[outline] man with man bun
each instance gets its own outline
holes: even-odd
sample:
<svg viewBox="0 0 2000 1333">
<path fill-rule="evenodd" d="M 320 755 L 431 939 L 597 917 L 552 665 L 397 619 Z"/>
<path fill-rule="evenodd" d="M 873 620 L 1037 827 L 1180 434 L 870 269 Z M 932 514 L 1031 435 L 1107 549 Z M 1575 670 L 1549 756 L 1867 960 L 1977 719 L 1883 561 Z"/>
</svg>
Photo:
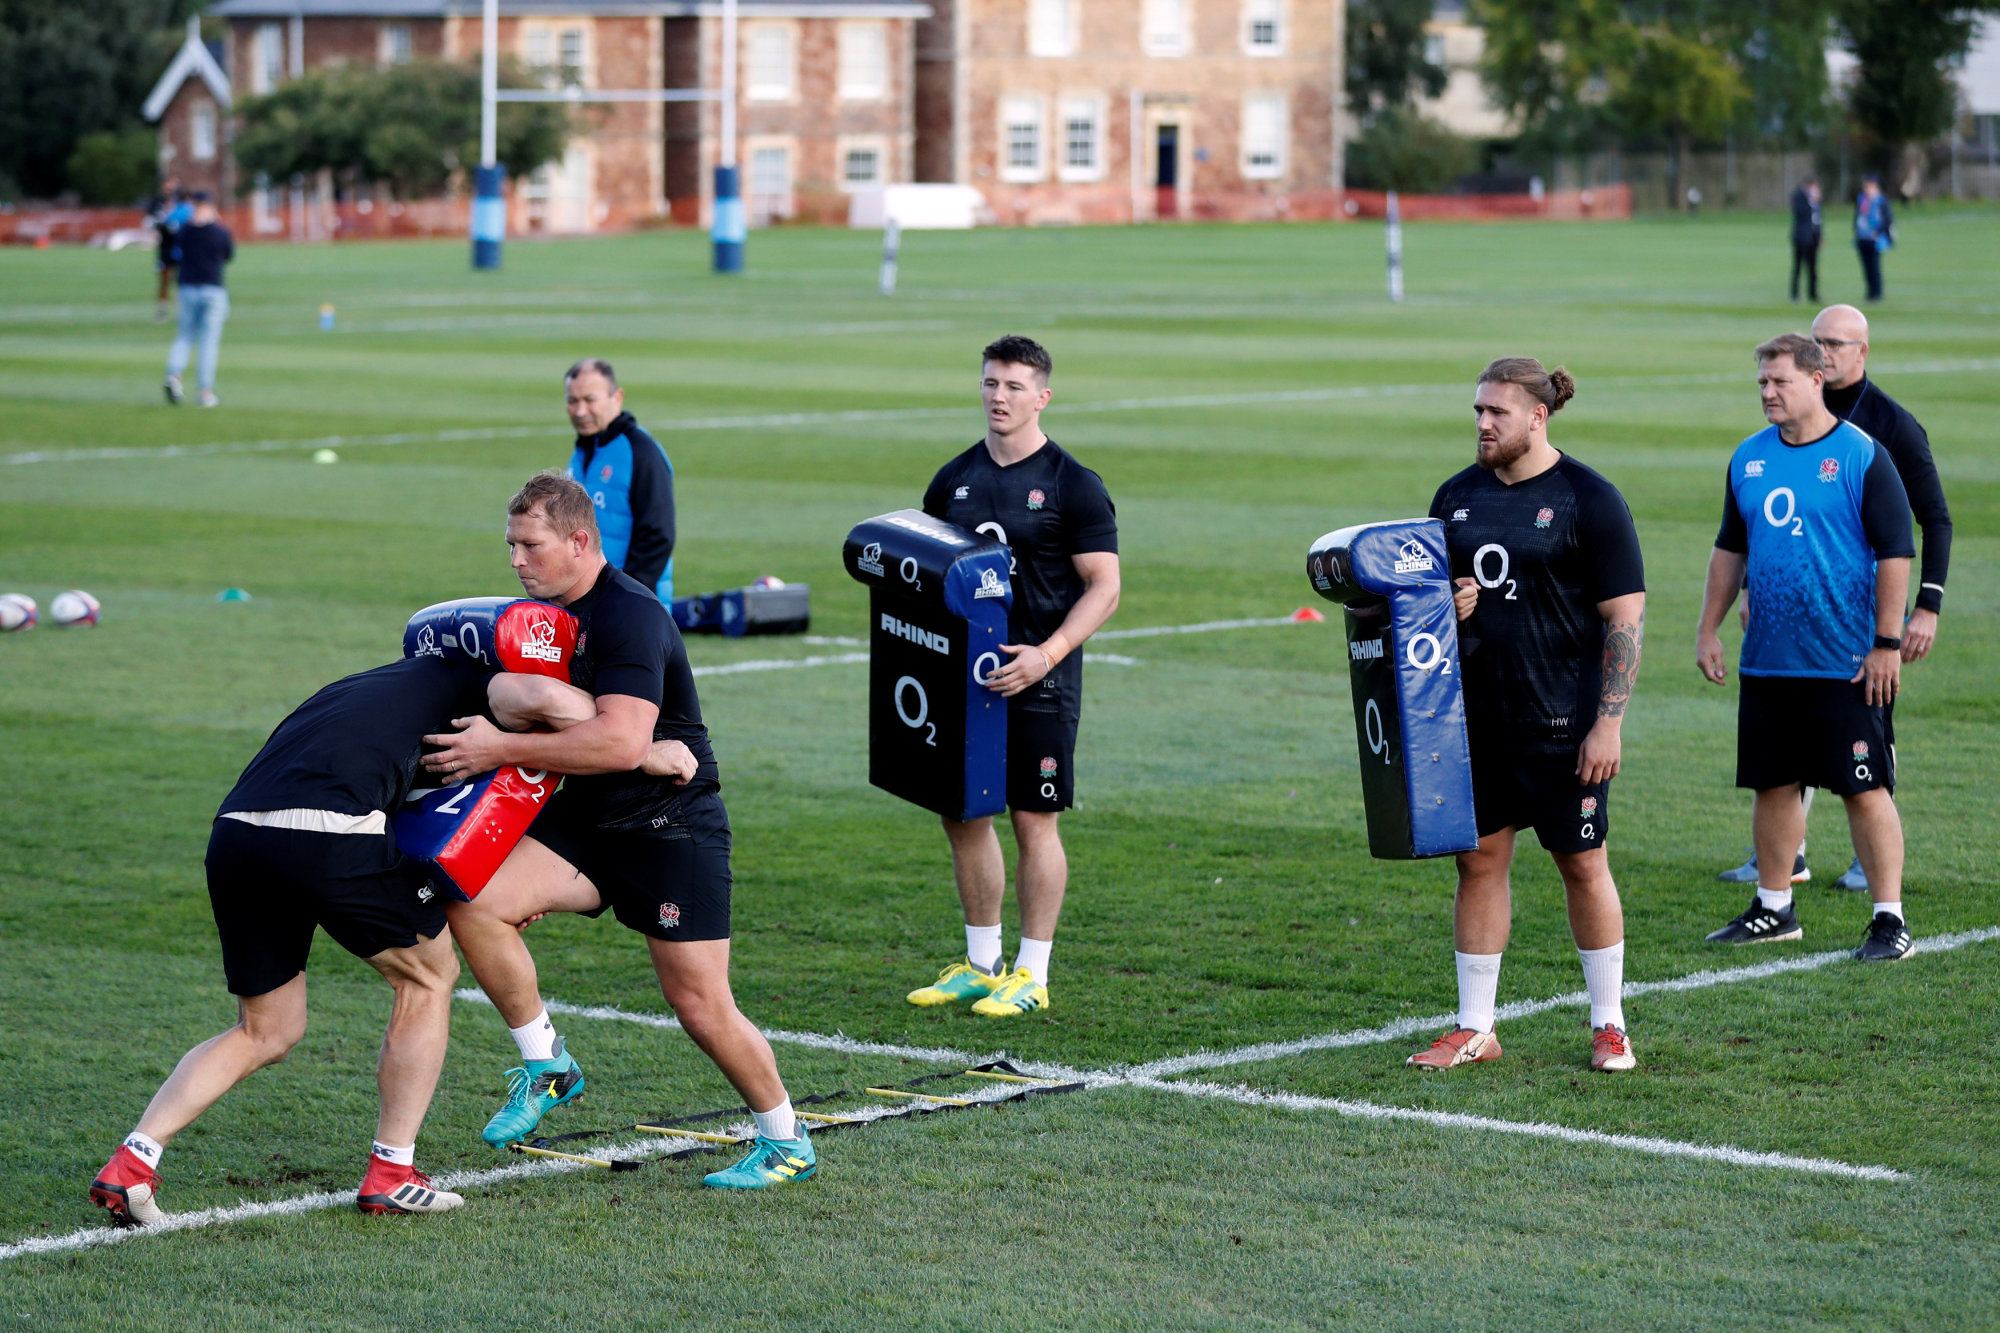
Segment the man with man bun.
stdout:
<svg viewBox="0 0 2000 1333">
<path fill-rule="evenodd" d="M 1616 1072 L 1637 1066 L 1622 1012 L 1623 928 L 1621 903 L 1608 864 L 1608 790 L 1622 763 L 1621 726 L 1640 664 L 1645 588 L 1640 548 L 1630 510 L 1607 479 L 1550 445 L 1547 421 L 1575 394 L 1575 382 L 1561 366 L 1550 372 L 1534 357 L 1505 357 L 1491 362 L 1478 377 L 1475 401 L 1477 461 L 1438 488 L 1429 515 L 1443 522 L 1455 585 L 1479 847 L 1458 856 L 1454 929 L 1460 1007 L 1454 1027 L 1407 1061 L 1419 1070 L 1442 1070 L 1501 1057 L 1494 1029 L 1499 971 L 1511 924 L 1510 866 L 1519 832 L 1532 828 L 1563 880 L 1590 1001 L 1593 1070 Z"/>
</svg>

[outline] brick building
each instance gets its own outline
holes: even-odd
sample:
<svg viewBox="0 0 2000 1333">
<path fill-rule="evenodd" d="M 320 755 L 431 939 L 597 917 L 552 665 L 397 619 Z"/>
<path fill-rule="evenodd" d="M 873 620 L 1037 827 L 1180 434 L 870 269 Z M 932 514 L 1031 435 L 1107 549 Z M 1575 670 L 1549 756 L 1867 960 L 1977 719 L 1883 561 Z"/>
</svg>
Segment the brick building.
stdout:
<svg viewBox="0 0 2000 1333">
<path fill-rule="evenodd" d="M 141 108 L 146 119 L 158 125 L 159 144 L 158 159 L 162 177 L 177 176 L 188 190 L 206 190 L 219 199 L 228 199 L 234 192 L 234 162 L 228 150 L 228 118 L 231 105 L 231 83 L 220 61 L 221 51 L 202 42 L 198 20 L 190 20 L 185 41 Z"/>
</svg>

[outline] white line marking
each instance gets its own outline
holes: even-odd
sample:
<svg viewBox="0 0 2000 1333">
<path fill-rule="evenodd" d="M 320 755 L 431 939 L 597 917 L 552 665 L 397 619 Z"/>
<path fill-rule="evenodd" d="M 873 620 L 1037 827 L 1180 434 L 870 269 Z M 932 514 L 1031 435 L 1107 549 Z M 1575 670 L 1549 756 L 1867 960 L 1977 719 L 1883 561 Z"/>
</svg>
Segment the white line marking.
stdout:
<svg viewBox="0 0 2000 1333">
<path fill-rule="evenodd" d="M 869 661 L 869 654 L 862 652 L 833 655 L 819 655 L 790 659 L 755 659 L 733 663 L 693 667 L 690 674 L 697 676 L 725 675 L 832 665 L 865 663 Z"/>
<path fill-rule="evenodd" d="M 1907 1173 L 1888 1168 L 1713 1145 L 1579 1129 L 1542 1122 L 1519 1122 L 1488 1117 L 1283 1093 L 1264 1093 L 1246 1087 L 1199 1083 L 1173 1083 L 1137 1077 L 1126 1080 L 1133 1086 L 1259 1106 L 1304 1111 L 1329 1111 L 1349 1117 L 1383 1121 L 1411 1121 L 1445 1129 L 1468 1129 L 1558 1140 L 1658 1155 L 1716 1161 L 1732 1165 L 1772 1168 L 1867 1180 L 1900 1181 L 1911 1179 Z"/>
<path fill-rule="evenodd" d="M 362 435 L 144 447 L 32 450 L 0 456 L 0 465 L 209 456 L 227 454 L 460 442 L 540 436 L 559 438 L 561 431 L 544 426 L 516 426 Z M 1441 392 L 1464 392 L 1464 384 L 1351 385 L 1286 390 L 1127 398 L 1064 404 L 1061 411 L 1078 414 L 1406 397 Z M 697 431 L 941 419 L 971 416 L 966 407 L 952 406 L 704 417 L 643 423 L 654 435 Z M 1734 371 L 1699 374 L 1605 377 L 1588 381 L 1591 388 L 1657 388 L 1750 381 L 1748 376 Z M 1944 373 L 2000 369 L 2000 358 L 1931 361 L 1877 369 L 1877 375 Z"/>
<path fill-rule="evenodd" d="M 1158 1078 L 1204 1069 L 1270 1061 L 1309 1052 L 1388 1042 L 1455 1025 L 1455 1013 L 1399 1019 L 1377 1027 L 1316 1035 L 1290 1041 L 1261 1043 L 1221 1052 L 1200 1052 L 1153 1062 L 1128 1071 L 1131 1078 Z M 1651 994 L 1683 992 L 1817 969 L 1853 959 L 1849 949 L 1776 959 L 1757 965 L 1703 971 L 1665 980 L 1625 984 L 1624 999 Z M 1517 1001 L 1499 1007 L 1495 1017 L 1501 1021 L 1522 1018 L 1557 1008 L 1587 1005 L 1587 992 L 1576 991 L 1542 999 Z M 1939 953 L 2000 939 L 2000 926 L 1920 939 L 1913 947 L 1914 953 Z"/>
<path fill-rule="evenodd" d="M 1209 632 L 1244 628 L 1271 627 L 1321 622 L 1296 621 L 1290 616 L 1283 617 L 1225 620 L 1179 625 L 1154 626 L 1100 631 L 1091 636 L 1093 640 L 1111 640 Z"/>
</svg>

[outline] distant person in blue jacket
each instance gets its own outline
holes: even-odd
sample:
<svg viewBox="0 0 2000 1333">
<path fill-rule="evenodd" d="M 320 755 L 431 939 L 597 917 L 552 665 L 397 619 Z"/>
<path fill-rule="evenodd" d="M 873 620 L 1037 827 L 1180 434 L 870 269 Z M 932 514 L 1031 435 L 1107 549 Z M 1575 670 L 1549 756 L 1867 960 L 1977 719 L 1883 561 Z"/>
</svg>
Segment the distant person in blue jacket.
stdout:
<svg viewBox="0 0 2000 1333">
<path fill-rule="evenodd" d="M 585 358 L 571 367 L 564 377 L 566 409 L 578 437 L 566 474 L 581 484 L 594 502 L 606 560 L 670 605 L 673 598 L 673 554 L 676 530 L 672 466 L 663 448 L 624 410 L 624 398 L 611 365 L 600 358 Z"/>
<path fill-rule="evenodd" d="M 1866 281 L 1868 301 L 1879 301 L 1883 294 L 1881 255 L 1894 245 L 1893 216 L 1888 199 L 1883 193 L 1877 176 L 1868 176 L 1856 201 L 1854 228 L 1855 242 Z"/>
<path fill-rule="evenodd" d="M 165 323 L 171 316 L 171 287 L 175 274 L 173 251 L 175 237 L 180 227 L 192 217 L 192 206 L 177 177 L 169 176 L 162 182 L 158 193 L 148 202 L 146 218 L 156 235 L 156 266 L 157 280 L 155 322 Z"/>
</svg>

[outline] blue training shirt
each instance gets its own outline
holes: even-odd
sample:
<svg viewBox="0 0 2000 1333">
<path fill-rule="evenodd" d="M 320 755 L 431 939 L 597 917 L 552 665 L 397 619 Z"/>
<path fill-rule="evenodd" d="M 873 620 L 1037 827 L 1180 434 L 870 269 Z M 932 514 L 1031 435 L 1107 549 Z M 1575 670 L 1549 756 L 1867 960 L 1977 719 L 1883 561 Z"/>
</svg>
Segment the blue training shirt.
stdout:
<svg viewBox="0 0 2000 1333">
<path fill-rule="evenodd" d="M 566 474 L 584 486 L 594 502 L 605 558 L 668 605 L 673 599 L 673 550 L 677 538 L 672 466 L 662 447 L 627 413 L 620 413 L 600 434 L 578 437 Z"/>
<path fill-rule="evenodd" d="M 1842 422 L 1820 439 L 1796 445 L 1785 444 L 1776 425 L 1757 432 L 1737 447 L 1729 465 L 1723 523 L 1715 544 L 1721 549 L 1747 554 L 1750 615 L 1739 666 L 1743 675 L 1852 679 L 1872 645 L 1876 630 L 1875 579 L 1878 560 L 1915 556 L 1908 498 L 1891 459 L 1872 437 L 1851 423 Z"/>
</svg>

